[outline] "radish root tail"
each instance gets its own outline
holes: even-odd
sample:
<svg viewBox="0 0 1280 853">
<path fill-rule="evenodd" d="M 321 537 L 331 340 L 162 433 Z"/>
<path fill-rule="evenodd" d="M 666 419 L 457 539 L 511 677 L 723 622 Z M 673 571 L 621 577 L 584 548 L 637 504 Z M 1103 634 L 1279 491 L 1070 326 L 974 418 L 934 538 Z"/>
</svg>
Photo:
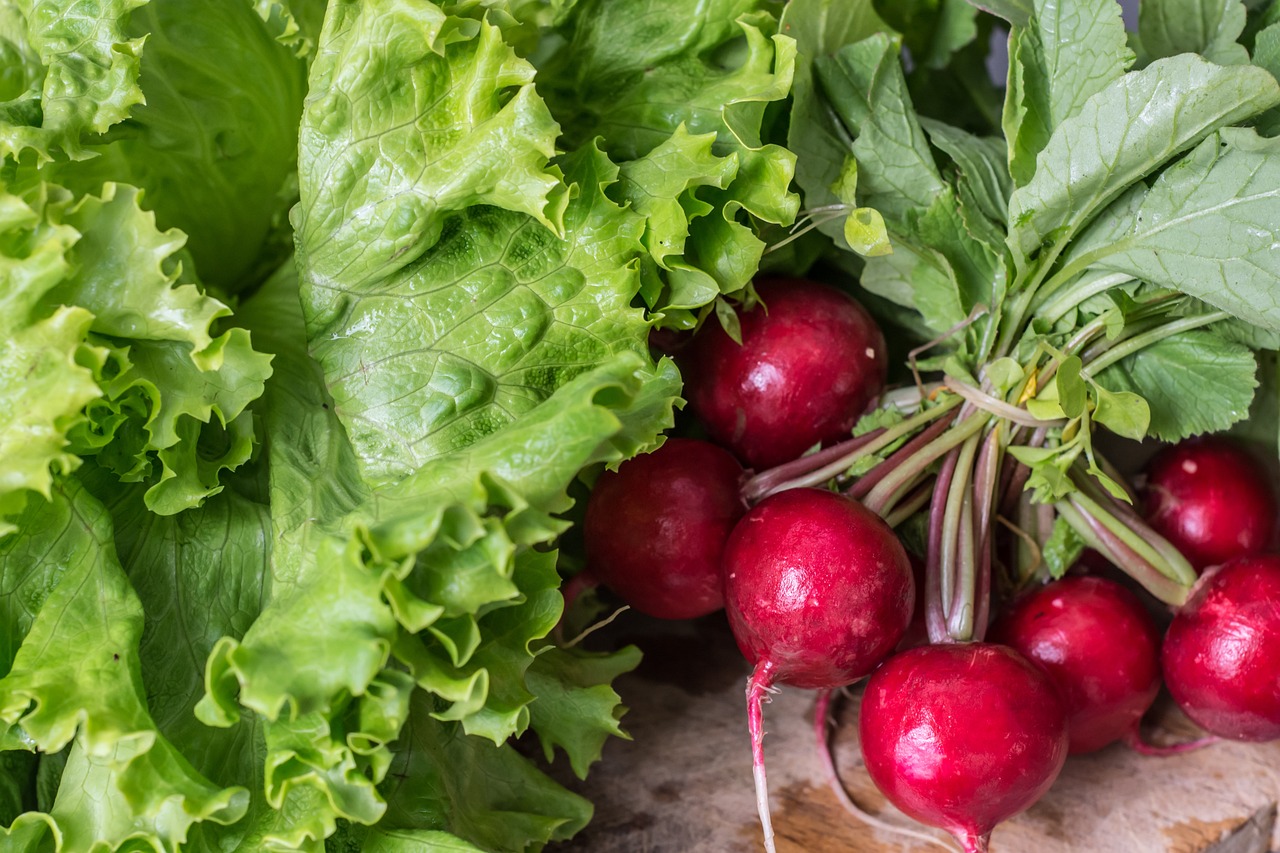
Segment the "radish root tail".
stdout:
<svg viewBox="0 0 1280 853">
<path fill-rule="evenodd" d="M 749 729 L 751 739 L 753 772 L 757 805 L 763 832 L 764 847 L 767 853 L 776 853 L 776 849 L 769 805 L 763 746 L 763 703 L 769 700 L 769 695 L 772 691 L 772 664 L 762 661 L 754 670 L 748 682 L 746 693 Z"/>
</svg>

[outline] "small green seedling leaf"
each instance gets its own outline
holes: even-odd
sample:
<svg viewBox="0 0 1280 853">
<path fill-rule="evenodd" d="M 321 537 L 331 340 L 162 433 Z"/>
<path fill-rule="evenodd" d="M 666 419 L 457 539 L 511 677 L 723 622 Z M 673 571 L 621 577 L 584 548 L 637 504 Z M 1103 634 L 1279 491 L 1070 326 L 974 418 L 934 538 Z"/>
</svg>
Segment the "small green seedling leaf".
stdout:
<svg viewBox="0 0 1280 853">
<path fill-rule="evenodd" d="M 887 255 L 893 251 L 883 218 L 879 211 L 869 207 L 854 209 L 846 219 L 843 232 L 846 241 L 852 250 L 865 257 L 873 257 Z"/>
<path fill-rule="evenodd" d="M 1150 407 L 1144 398 L 1134 392 L 1112 392 L 1093 382 L 1096 404 L 1093 417 L 1096 422 L 1102 424 L 1117 435 L 1137 441 L 1146 437 L 1151 419 Z"/>
<path fill-rule="evenodd" d="M 1020 364 L 1014 358 L 1004 357 L 991 362 L 985 369 L 985 377 L 994 387 L 999 396 L 1004 396 L 1014 389 L 1021 386 L 1025 379 L 1025 372 Z"/>
</svg>

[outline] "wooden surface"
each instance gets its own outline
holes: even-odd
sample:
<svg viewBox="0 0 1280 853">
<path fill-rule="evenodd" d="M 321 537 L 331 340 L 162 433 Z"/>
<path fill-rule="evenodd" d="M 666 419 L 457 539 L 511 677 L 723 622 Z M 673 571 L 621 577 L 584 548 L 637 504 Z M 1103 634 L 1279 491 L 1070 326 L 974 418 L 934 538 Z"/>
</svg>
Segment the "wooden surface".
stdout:
<svg viewBox="0 0 1280 853">
<path fill-rule="evenodd" d="M 754 802 L 743 691 L 748 672 L 721 615 L 679 625 L 657 622 L 628 612 L 611 627 L 606 643 L 634 642 L 646 652 L 644 664 L 615 685 L 630 709 L 622 722 L 634 740 L 610 742 L 587 783 L 567 783 L 596 802 L 596 819 L 572 844 L 556 846 L 555 853 L 730 853 L 762 850 Z M 1221 744 L 1170 759 L 1143 757 L 1117 745 L 1094 755 L 1070 759 L 1056 785 L 1038 805 L 995 830 L 992 853 L 1199 853 L 1245 822 L 1255 811 L 1280 798 L 1280 745 Z M 813 693 L 785 687 L 766 708 L 766 752 L 774 822 L 780 852 L 936 853 L 944 848 L 868 828 L 844 811 L 822 779 L 812 732 Z M 910 823 L 878 796 L 861 766 L 856 740 L 856 698 L 841 703 L 835 756 L 846 786 L 863 807 L 893 822 Z M 1186 740 L 1198 731 L 1163 699 L 1154 739 Z M 1280 849 L 1280 833 L 1271 842 L 1271 850 Z"/>
</svg>

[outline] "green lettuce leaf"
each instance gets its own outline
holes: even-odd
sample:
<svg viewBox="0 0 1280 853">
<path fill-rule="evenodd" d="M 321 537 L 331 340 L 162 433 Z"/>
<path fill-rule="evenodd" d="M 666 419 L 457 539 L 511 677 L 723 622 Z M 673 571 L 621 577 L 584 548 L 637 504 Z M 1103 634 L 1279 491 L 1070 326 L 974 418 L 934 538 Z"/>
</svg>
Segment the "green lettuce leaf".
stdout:
<svg viewBox="0 0 1280 853">
<path fill-rule="evenodd" d="M 54 473 L 69 471 L 78 465 L 78 458 L 67 450 L 67 433 L 83 420 L 81 409 L 101 393 L 94 381 L 92 366 L 101 357 L 85 346 L 93 315 L 79 307 L 44 304 L 45 295 L 57 288 L 70 271 L 69 251 L 79 236 L 73 228 L 50 221 L 40 198 L 32 205 L 16 196 L 0 191 L 0 337 L 0 455 L 5 461 L 0 481 L 0 537 L 17 529 L 5 517 L 21 511 L 31 491 L 49 497 Z"/>
<path fill-rule="evenodd" d="M 7 73 L 0 109 L 0 163 L 6 158 L 21 159 L 30 151 L 37 161 L 48 161 L 59 155 L 78 160 L 93 156 L 83 146 L 85 134 L 100 134 L 129 116 L 133 107 L 145 101 L 138 79 L 143 38 L 130 38 L 126 33 L 131 14 L 147 0 L 106 0 L 102 2 L 70 4 L 53 0 L 17 0 L 0 11 L 0 56 L 15 73 Z"/>
<path fill-rule="evenodd" d="M 207 694 L 196 709 L 201 719 L 216 725 L 235 725 L 245 707 L 268 720 L 267 796 L 273 802 L 303 787 L 321 791 L 329 805 L 315 816 L 320 836 L 333 832 L 339 818 L 370 824 L 387 808 L 374 785 L 388 773 L 407 686 L 433 693 L 436 715 L 498 744 L 532 724 L 529 708 L 537 696 L 527 675 L 540 643 L 559 618 L 561 606 L 553 555 L 531 550 L 559 534 L 566 525 L 552 516 L 572 505 L 564 490 L 583 466 L 620 459 L 652 445 L 658 430 L 669 424 L 676 377 L 668 364 L 646 377 L 643 358 L 631 351 L 567 383 L 518 421 L 466 448 L 430 460 L 406 479 L 371 494 L 358 474 L 354 454 L 326 394 L 318 366 L 306 356 L 296 284 L 286 272 L 245 307 L 244 318 L 271 326 L 257 337 L 278 352 L 279 381 L 270 383 L 267 399 L 268 452 L 274 454 L 270 472 L 274 537 L 272 599 L 241 640 L 227 636 L 214 650 L 206 670 Z M 617 725 L 612 706 L 593 724 L 609 732 Z M 406 686 L 403 669 L 388 669 L 393 654 L 412 675 Z M 345 738 L 335 734 L 334 719 L 344 719 Z M 597 695 L 594 685 L 584 685 L 584 695 Z"/>
<path fill-rule="evenodd" d="M 795 58 L 795 42 L 779 32 L 773 4 L 756 0 L 702 0 L 692 6 L 682 0 L 646 0 L 643 9 L 595 0 L 577 2 L 562 29 L 563 47 L 539 63 L 538 85 L 572 148 L 596 140 L 633 180 L 620 184 L 619 196 L 631 202 L 657 193 L 660 210 L 676 202 L 689 214 L 679 257 L 662 245 L 675 224 L 669 217 L 650 224 L 645 244 L 660 247 L 647 271 L 646 300 L 664 315 L 662 325 L 690 328 L 696 319 L 690 309 L 707 303 L 719 293 L 734 294 L 745 288 L 758 269 L 766 245 L 757 233 L 763 223 L 789 225 L 796 217 L 799 199 L 790 189 L 796 157 L 781 146 L 764 142 L 767 105 L 783 99 L 790 91 Z M 710 156 L 688 152 L 676 167 L 682 174 L 654 180 L 671 167 L 671 154 L 708 135 L 715 134 Z"/>
<path fill-rule="evenodd" d="M 247 405 L 261 394 L 265 378 L 270 374 L 269 358 L 253 350 L 249 335 L 240 328 L 217 334 L 215 325 L 232 311 L 190 283 L 179 284 L 183 269 L 172 260 L 185 241 L 181 232 L 157 230 L 154 215 L 142 209 L 137 189 L 106 184 L 101 195 L 73 200 L 65 191 L 40 184 L 39 191 L 49 196 L 45 211 L 50 221 L 79 235 L 66 252 L 67 267 L 61 281 L 42 296 L 44 306 L 79 305 L 93 314 L 88 338 L 104 356 L 95 363 L 95 378 L 104 394 L 87 409 L 87 419 L 72 432 L 72 448 L 81 455 L 98 455 L 125 481 L 148 481 L 147 502 L 153 510 L 170 515 L 196 505 L 221 489 L 220 473 L 246 462 L 252 448 L 252 430 Z"/>
<path fill-rule="evenodd" d="M 529 216 L 481 206 L 449 220 L 440 242 L 394 275 L 363 288 L 333 287 L 303 258 L 303 276 L 313 284 L 304 292 L 313 352 L 325 370 L 337 410 L 356 449 L 365 477 L 375 482 L 398 479 L 426 461 L 459 449 L 518 420 L 568 379 L 620 351 L 642 349 L 646 325 L 640 310 L 628 307 L 639 286 L 636 265 L 644 220 L 606 198 L 604 191 L 618 172 L 597 150 L 589 149 L 564 159 L 564 167 L 576 190 L 564 215 L 563 239 Z"/>
<path fill-rule="evenodd" d="M 319 289 L 336 282 L 358 294 L 376 288 L 408 267 L 440 239 L 448 214 L 478 204 L 522 213 L 558 234 L 566 195 L 556 170 L 549 166 L 558 129 L 532 85 L 534 69 L 503 42 L 500 30 L 486 23 L 450 17 L 433 4 L 386 0 L 361 3 L 341 0 L 330 7 L 310 79 L 299 143 L 300 206 L 295 213 L 296 240 L 311 331 L 340 321 L 347 299 Z"/>
<path fill-rule="evenodd" d="M 41 170 L 42 177 L 81 194 L 101 194 L 104 182 L 129 184 L 144 189 L 146 207 L 154 212 L 161 230 L 176 228 L 188 235 L 187 248 L 203 283 L 232 294 L 260 282 L 289 253 L 287 211 L 296 200 L 296 161 L 299 119 L 305 90 L 305 64 L 287 47 L 277 42 L 247 0 L 151 0 L 131 13 L 126 30 L 139 44 L 145 39 L 138 82 L 146 101 L 132 109 L 129 119 L 104 136 L 85 140 L 86 161 L 52 164 Z M 255 0 L 259 14 L 280 4 Z M 300 9 L 318 5 L 310 0 L 296 5 Z"/>
<path fill-rule="evenodd" d="M 11 652 L 6 675 L 0 681 L 0 741 L 6 749 L 24 749 L 55 753 L 72 744 L 54 799 L 47 813 L 27 812 L 4 831 L 11 849 L 35 849 L 41 838 L 55 851 L 90 851 L 105 843 L 112 849 L 130 839 L 142 839 L 155 850 L 176 851 L 199 821 L 232 824 L 244 814 L 250 797 L 243 788 L 219 786 L 198 773 L 158 730 L 145 702 L 138 648 L 143 628 L 143 608 L 120 567 L 112 543 L 112 522 L 102 505 L 72 479 L 57 484 L 49 502 L 32 506 L 20 523 L 23 532 L 0 545 L 0 569 L 8 589 L 23 586 L 29 593 L 20 601 L 26 613 L 13 621 L 6 638 Z"/>
</svg>

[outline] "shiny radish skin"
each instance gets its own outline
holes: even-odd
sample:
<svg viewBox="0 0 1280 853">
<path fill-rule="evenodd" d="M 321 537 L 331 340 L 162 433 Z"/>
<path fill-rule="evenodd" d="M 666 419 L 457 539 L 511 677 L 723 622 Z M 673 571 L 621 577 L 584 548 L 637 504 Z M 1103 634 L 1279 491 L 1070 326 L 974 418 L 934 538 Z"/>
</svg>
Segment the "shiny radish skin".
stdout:
<svg viewBox="0 0 1280 853">
<path fill-rule="evenodd" d="M 1190 718 L 1208 732 L 1229 739 L 1258 742 L 1280 739 L 1280 555 L 1266 555 L 1240 558 L 1205 572 L 1188 602 L 1177 612 L 1163 640 L 1162 661 L 1165 682 L 1175 701 Z"/>
<path fill-rule="evenodd" d="M 742 344 L 735 343 L 714 319 L 706 322 L 681 360 L 690 407 L 713 440 L 729 448 L 748 465 L 760 471 L 794 459 L 816 444 L 847 438 L 855 422 L 883 389 L 887 368 L 885 340 L 874 320 L 855 299 L 834 288 L 798 278 L 762 281 L 755 288 L 763 303 L 748 311 L 739 311 Z"/>
<path fill-rule="evenodd" d="M 820 690 L 845 686 L 870 672 L 900 641 L 911 618 L 915 594 L 910 562 L 900 542 L 885 522 L 852 498 L 822 489 L 792 489 L 765 498 L 741 519 L 727 542 L 723 561 L 726 613 L 740 650 L 755 667 L 746 694 L 757 802 L 767 852 L 775 851 L 769 807 L 763 748 L 762 704 L 777 683 Z"/>
<path fill-rule="evenodd" d="M 1262 552 L 1270 543 L 1276 526 L 1277 494 L 1264 468 L 1235 440 L 1221 436 L 1210 436 L 1181 442 L 1158 452 L 1146 466 L 1146 482 L 1141 495 L 1143 515 L 1157 532 L 1170 541 L 1198 571 L 1238 557 Z"/>
<path fill-rule="evenodd" d="M 616 472 L 605 471 L 598 479 L 588 501 L 583 530 L 588 572 L 632 607 L 648 615 L 664 619 L 686 619 L 706 615 L 723 607 L 722 553 L 733 527 L 746 510 L 739 493 L 744 471 L 732 454 L 708 442 L 672 437 L 657 450 L 622 463 Z"/>
<path fill-rule="evenodd" d="M 1133 733 L 1157 696 L 1160 684 L 1160 632 L 1138 596 L 1114 581 L 1094 576 L 1073 576 L 1054 581 L 1016 600 L 993 626 L 988 639 L 1013 648 L 1045 672 L 1057 688 L 1067 711 L 1071 755 L 1096 751 Z"/>
<path fill-rule="evenodd" d="M 896 647 L 911 620 L 916 595 L 909 558 L 895 535 L 884 521 L 853 499 L 823 489 L 794 489 L 772 495 L 755 506 L 735 527 L 724 550 L 725 602 L 729 622 L 742 654 L 754 665 L 769 665 L 773 682 L 812 689 L 844 686 L 867 674 Z"/>
<path fill-rule="evenodd" d="M 899 809 L 919 821 L 951 832 L 967 853 L 987 852 L 991 832 L 997 824 L 1030 807 L 1050 788 L 1062 769 L 1068 750 L 1067 715 L 1054 687 L 1042 671 L 1009 647 L 984 643 L 927 646 L 906 651 L 888 660 L 867 681 L 860 712 L 861 747 L 866 767 L 877 788 Z"/>
</svg>

